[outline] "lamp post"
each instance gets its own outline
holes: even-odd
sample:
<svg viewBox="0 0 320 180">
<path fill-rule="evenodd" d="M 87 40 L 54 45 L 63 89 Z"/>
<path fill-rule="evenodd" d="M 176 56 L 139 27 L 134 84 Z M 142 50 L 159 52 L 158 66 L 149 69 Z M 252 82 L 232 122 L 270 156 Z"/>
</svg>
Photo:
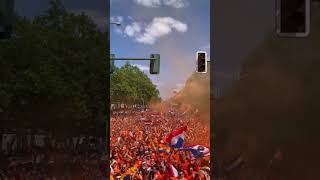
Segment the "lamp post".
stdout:
<svg viewBox="0 0 320 180">
<path fill-rule="evenodd" d="M 121 26 L 121 23 L 119 22 L 110 22 L 110 24 L 115 24 L 113 25 Z"/>
</svg>

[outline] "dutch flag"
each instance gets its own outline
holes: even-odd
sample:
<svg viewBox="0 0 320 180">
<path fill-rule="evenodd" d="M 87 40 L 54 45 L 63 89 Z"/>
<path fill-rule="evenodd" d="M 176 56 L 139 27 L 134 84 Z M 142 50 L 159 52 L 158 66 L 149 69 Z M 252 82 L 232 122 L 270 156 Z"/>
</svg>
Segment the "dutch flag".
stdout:
<svg viewBox="0 0 320 180">
<path fill-rule="evenodd" d="M 171 132 L 166 139 L 167 142 L 169 143 L 170 147 L 175 148 L 182 148 L 183 146 L 184 141 L 185 133 L 187 130 L 187 126 L 183 127 Z"/>
<path fill-rule="evenodd" d="M 196 159 L 208 156 L 210 156 L 210 149 L 204 146 L 200 145 L 195 145 L 190 147 L 184 148 L 182 148 L 178 150 L 190 151 L 192 153 L 192 157 Z"/>
</svg>

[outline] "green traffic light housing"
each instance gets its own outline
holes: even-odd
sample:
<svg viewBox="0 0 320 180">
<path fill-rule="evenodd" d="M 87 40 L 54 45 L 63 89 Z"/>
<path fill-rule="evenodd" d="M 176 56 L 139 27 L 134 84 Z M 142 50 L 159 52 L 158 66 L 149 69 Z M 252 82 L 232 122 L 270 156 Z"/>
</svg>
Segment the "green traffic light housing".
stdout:
<svg viewBox="0 0 320 180">
<path fill-rule="evenodd" d="M 6 39 L 10 38 L 13 30 L 13 26 L 14 8 L 14 0 L 0 0 L 0 39 Z"/>
<path fill-rule="evenodd" d="M 150 59 L 151 57 L 150 64 L 150 74 L 159 74 L 160 72 L 160 54 L 151 54 Z"/>
</svg>

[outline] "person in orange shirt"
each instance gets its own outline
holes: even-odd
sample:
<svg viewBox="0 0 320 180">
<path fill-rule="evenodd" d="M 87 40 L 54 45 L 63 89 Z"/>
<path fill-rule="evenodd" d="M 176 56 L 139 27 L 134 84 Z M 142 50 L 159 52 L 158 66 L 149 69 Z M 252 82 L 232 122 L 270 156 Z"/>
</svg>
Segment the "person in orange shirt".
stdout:
<svg viewBox="0 0 320 180">
<path fill-rule="evenodd" d="M 155 172 L 154 176 L 154 180 L 162 180 L 163 178 L 163 177 L 160 172 L 156 169 Z"/>
<path fill-rule="evenodd" d="M 179 174 L 178 178 L 176 179 L 181 180 L 188 180 L 185 176 L 184 172 L 182 171 L 180 171 Z"/>
<path fill-rule="evenodd" d="M 110 180 L 114 180 L 114 179 L 113 175 L 110 175 Z"/>
<path fill-rule="evenodd" d="M 182 161 L 182 169 L 184 170 L 188 170 L 189 163 L 188 160 L 186 161 Z"/>
<path fill-rule="evenodd" d="M 141 161 L 139 160 L 134 163 L 134 167 L 136 168 L 140 167 L 141 163 Z"/>
<path fill-rule="evenodd" d="M 186 177 L 188 180 L 192 180 L 195 179 L 196 175 L 196 173 L 193 169 L 193 167 L 189 167 L 189 169 L 187 173 Z"/>
<path fill-rule="evenodd" d="M 121 172 L 119 166 L 117 165 L 115 165 L 114 169 L 113 167 L 114 173 L 115 174 L 120 173 Z"/>
</svg>

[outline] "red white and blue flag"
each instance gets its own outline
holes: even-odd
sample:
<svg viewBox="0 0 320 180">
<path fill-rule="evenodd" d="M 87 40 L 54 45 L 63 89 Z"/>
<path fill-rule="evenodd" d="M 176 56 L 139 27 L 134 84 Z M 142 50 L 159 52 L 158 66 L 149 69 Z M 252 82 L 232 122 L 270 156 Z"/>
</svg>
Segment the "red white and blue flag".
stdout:
<svg viewBox="0 0 320 180">
<path fill-rule="evenodd" d="M 190 151 L 192 153 L 192 157 L 196 159 L 208 156 L 210 156 L 210 149 L 204 146 L 200 145 L 194 145 L 194 146 L 183 148 L 182 148 L 178 150 Z"/>
<path fill-rule="evenodd" d="M 144 123 L 144 125 L 148 126 L 152 125 L 152 121 L 150 120 L 145 120 Z"/>
<path fill-rule="evenodd" d="M 183 146 L 185 135 L 186 130 L 187 132 L 187 126 L 183 126 L 185 127 L 182 127 L 174 131 L 173 131 L 167 136 L 166 141 L 169 143 L 170 147 L 175 148 L 182 148 Z"/>
<path fill-rule="evenodd" d="M 149 126 L 153 124 L 152 120 L 147 119 L 145 118 L 141 118 L 141 120 L 144 124 L 145 126 Z"/>
<path fill-rule="evenodd" d="M 178 177 L 179 176 L 178 171 L 170 162 L 166 163 L 168 164 L 168 166 L 170 177 Z"/>
</svg>

